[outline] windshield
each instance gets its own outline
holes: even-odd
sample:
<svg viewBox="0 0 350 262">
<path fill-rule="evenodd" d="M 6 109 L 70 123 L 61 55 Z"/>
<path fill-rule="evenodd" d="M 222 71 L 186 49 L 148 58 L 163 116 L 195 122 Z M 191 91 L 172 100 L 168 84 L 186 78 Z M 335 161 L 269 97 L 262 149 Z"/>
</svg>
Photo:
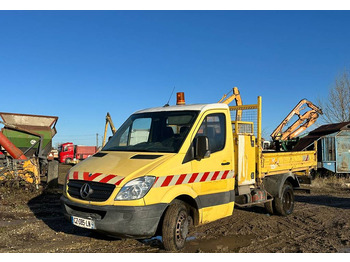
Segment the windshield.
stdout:
<svg viewBox="0 0 350 262">
<path fill-rule="evenodd" d="M 197 111 L 166 111 L 162 112 L 158 112 L 135 114 L 129 117 L 105 146 L 102 150 L 105 151 L 129 151 L 152 152 L 165 152 L 174 153 L 178 152 L 198 114 Z"/>
</svg>

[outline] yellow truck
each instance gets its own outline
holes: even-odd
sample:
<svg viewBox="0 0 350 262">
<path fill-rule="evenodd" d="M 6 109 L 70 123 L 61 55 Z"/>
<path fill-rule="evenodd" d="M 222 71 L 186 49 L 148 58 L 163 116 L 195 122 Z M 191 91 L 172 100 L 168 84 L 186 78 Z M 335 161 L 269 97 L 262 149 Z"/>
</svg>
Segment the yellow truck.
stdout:
<svg viewBox="0 0 350 262">
<path fill-rule="evenodd" d="M 294 206 L 294 190 L 300 188 L 300 177 L 304 180 L 317 165 L 316 151 L 290 152 L 263 152 L 261 132 L 261 97 L 258 97 L 257 104 L 251 105 L 229 106 L 223 103 L 186 105 L 179 95 L 177 105 L 160 107 L 142 110 L 132 114 L 98 153 L 76 165 L 68 172 L 61 202 L 67 219 L 77 226 L 99 231 L 116 237 L 142 239 L 161 235 L 165 250 L 177 250 L 184 247 L 190 225 L 199 225 L 232 215 L 235 206 L 265 205 L 268 212 L 285 216 L 292 213 Z"/>
</svg>

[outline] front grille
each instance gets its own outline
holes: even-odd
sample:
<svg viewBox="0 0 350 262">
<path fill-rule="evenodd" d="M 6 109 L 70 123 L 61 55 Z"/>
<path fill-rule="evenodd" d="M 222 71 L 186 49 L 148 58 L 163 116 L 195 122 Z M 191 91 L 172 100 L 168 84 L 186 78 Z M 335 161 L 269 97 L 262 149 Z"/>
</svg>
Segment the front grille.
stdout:
<svg viewBox="0 0 350 262">
<path fill-rule="evenodd" d="M 75 198 L 89 201 L 93 201 L 102 202 L 107 200 L 115 189 L 115 185 L 111 184 L 102 183 L 89 181 L 77 180 L 69 180 L 68 185 L 68 192 L 70 196 Z M 82 186 L 87 183 L 90 186 L 92 190 L 88 197 L 84 198 L 81 197 L 80 191 Z"/>
</svg>

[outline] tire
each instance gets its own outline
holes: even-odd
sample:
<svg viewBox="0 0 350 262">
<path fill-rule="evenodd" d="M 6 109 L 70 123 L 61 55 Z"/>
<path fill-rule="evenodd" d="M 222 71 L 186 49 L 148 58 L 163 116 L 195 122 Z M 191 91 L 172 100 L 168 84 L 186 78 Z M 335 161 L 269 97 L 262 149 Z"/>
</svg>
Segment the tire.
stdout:
<svg viewBox="0 0 350 262">
<path fill-rule="evenodd" d="M 162 227 L 162 236 L 164 248 L 169 251 L 174 251 L 182 249 L 184 247 L 187 235 L 189 230 L 191 218 L 187 209 L 184 203 L 180 201 L 176 201 L 170 205 L 166 211 Z"/>
<path fill-rule="evenodd" d="M 275 207 L 276 213 L 282 216 L 286 216 L 291 214 L 293 212 L 294 206 L 294 194 L 292 185 L 288 182 L 287 182 L 283 185 L 282 189 L 281 196 L 277 198 L 275 198 Z"/>
</svg>

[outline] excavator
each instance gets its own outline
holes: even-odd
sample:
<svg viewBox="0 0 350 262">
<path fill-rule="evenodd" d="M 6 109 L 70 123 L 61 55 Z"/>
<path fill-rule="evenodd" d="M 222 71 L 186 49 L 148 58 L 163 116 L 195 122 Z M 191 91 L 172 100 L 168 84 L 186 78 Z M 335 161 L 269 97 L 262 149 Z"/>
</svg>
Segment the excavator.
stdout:
<svg viewBox="0 0 350 262">
<path fill-rule="evenodd" d="M 285 151 L 290 151 L 299 140 L 299 135 L 308 128 L 315 123 L 319 115 L 323 114 L 321 109 L 306 99 L 302 99 L 292 110 L 287 116 L 277 127 L 270 135 L 276 147 L 276 150 L 279 151 L 282 149 Z M 295 115 L 299 118 L 283 132 L 283 130 Z M 301 113 L 301 111 L 306 109 L 307 111 L 305 113 Z"/>
</svg>

